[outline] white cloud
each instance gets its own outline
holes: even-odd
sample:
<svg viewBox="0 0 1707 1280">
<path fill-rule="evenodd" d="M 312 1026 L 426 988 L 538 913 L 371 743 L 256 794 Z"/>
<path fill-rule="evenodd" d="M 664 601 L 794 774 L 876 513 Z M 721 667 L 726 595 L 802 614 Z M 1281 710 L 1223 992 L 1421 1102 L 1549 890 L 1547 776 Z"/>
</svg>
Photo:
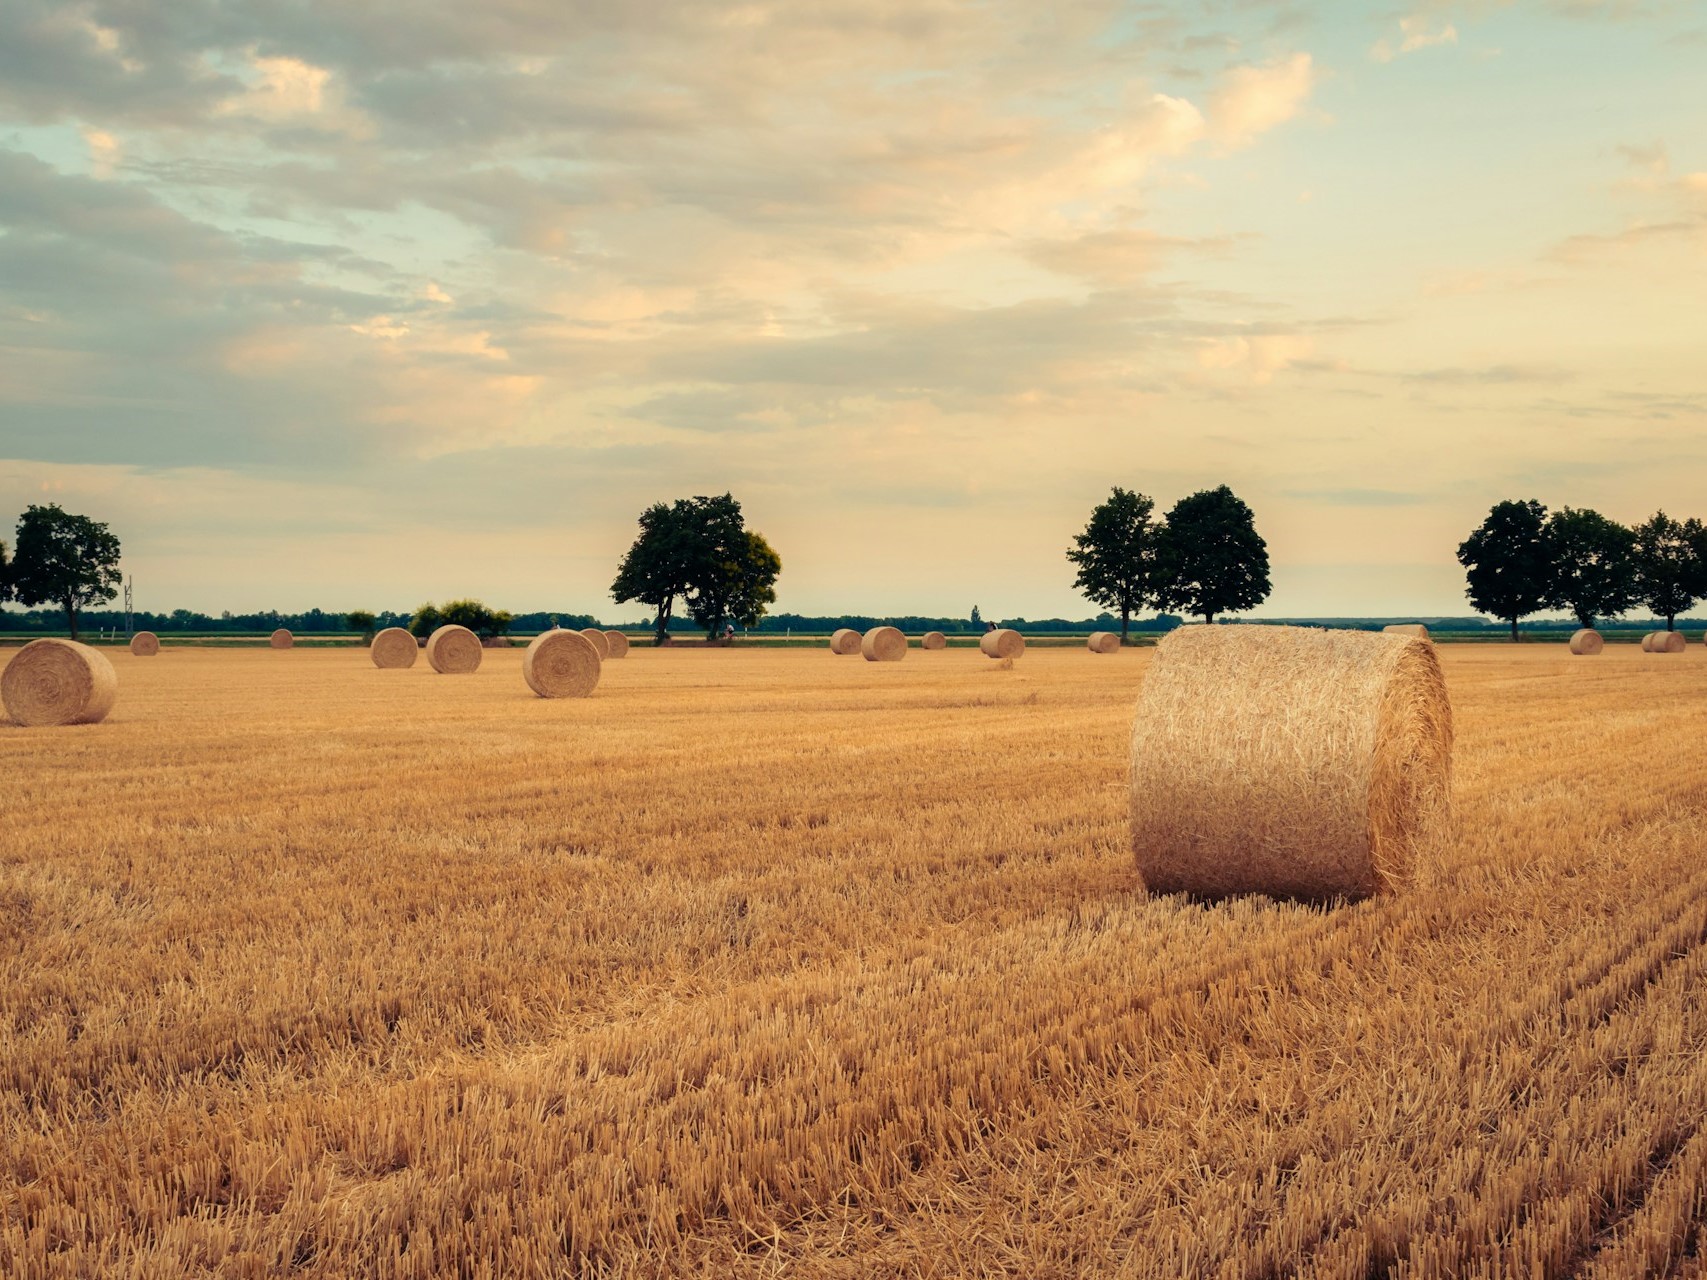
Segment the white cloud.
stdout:
<svg viewBox="0 0 1707 1280">
<path fill-rule="evenodd" d="M 1396 48 L 1388 39 L 1382 38 L 1371 48 L 1370 55 L 1374 60 L 1384 63 L 1392 61 L 1396 57 L 1430 47 L 1458 43 L 1458 33 L 1454 25 L 1447 22 L 1437 29 L 1431 30 L 1428 18 L 1423 15 L 1412 15 L 1399 19 L 1400 37 Z"/>
<path fill-rule="evenodd" d="M 102 179 L 110 179 L 123 157 L 122 145 L 111 133 L 85 125 L 81 129 L 81 135 L 89 151 L 91 176 Z"/>
<path fill-rule="evenodd" d="M 1311 93 L 1318 77 L 1310 54 L 1303 52 L 1260 66 L 1240 66 L 1226 72 L 1208 102 L 1207 117 L 1216 140 L 1229 147 L 1247 146 L 1262 134 L 1296 117 Z"/>
</svg>

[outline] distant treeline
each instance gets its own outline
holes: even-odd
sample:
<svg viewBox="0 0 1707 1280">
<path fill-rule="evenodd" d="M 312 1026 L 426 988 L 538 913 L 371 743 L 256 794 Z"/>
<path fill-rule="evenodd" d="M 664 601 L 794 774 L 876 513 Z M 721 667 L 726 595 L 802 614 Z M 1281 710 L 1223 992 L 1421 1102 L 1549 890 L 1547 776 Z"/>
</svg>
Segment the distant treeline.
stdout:
<svg viewBox="0 0 1707 1280">
<path fill-rule="evenodd" d="M 169 613 L 133 612 L 134 629 L 168 633 L 238 634 L 268 632 L 282 627 L 300 635 L 347 634 L 362 628 L 349 626 L 349 614 L 313 609 L 298 613 L 265 612 L 238 614 L 224 612 L 217 616 L 181 609 Z M 555 624 L 572 630 L 601 625 L 591 615 L 542 612 L 513 614 L 510 628 L 521 633 L 544 631 Z M 57 609 L 22 611 L 0 610 L 0 631 L 63 631 L 65 616 Z M 80 613 L 81 626 L 93 630 L 124 630 L 125 613 L 115 610 L 85 610 Z M 375 611 L 375 628 L 408 627 L 414 612 Z M 645 629 L 644 622 L 634 629 Z"/>
</svg>

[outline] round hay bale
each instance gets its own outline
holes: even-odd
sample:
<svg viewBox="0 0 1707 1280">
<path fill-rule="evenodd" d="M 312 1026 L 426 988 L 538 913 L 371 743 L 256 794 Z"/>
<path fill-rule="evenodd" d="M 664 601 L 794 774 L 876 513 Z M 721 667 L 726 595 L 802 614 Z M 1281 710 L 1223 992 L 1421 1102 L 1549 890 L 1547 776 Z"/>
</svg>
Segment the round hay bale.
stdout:
<svg viewBox="0 0 1707 1280">
<path fill-rule="evenodd" d="M 425 648 L 428 661 L 433 670 L 441 674 L 468 674 L 477 670 L 482 660 L 483 647 L 479 638 L 471 629 L 455 624 L 447 624 L 436 629 L 429 635 Z"/>
<path fill-rule="evenodd" d="M 892 662 L 904 659 L 908 649 L 908 642 L 904 633 L 892 626 L 879 626 L 866 633 L 861 641 L 861 653 L 868 662 Z"/>
<path fill-rule="evenodd" d="M 1430 634 L 1426 625 L 1418 623 L 1403 623 L 1401 624 L 1390 624 L 1383 627 L 1383 632 L 1387 634 L 1398 635 L 1423 639 L 1430 639 Z"/>
<path fill-rule="evenodd" d="M 1012 659 L 1023 655 L 1025 647 L 1024 637 L 1017 631 L 1005 628 L 988 631 L 980 638 L 980 650 L 986 656 L 998 659 Z"/>
<path fill-rule="evenodd" d="M 506 635 L 488 637 L 482 640 L 482 647 L 489 649 L 507 649 L 513 646 L 512 638 Z"/>
<path fill-rule="evenodd" d="M 136 656 L 155 656 L 160 652 L 161 644 L 155 632 L 145 630 L 136 632 L 132 637 L 129 643 L 129 651 Z"/>
<path fill-rule="evenodd" d="M 1574 655 L 1593 655 L 1601 653 L 1605 643 L 1603 637 L 1594 629 L 1585 628 L 1575 631 L 1569 641 L 1569 652 Z"/>
<path fill-rule="evenodd" d="M 921 637 L 920 648 L 927 650 L 940 650 L 947 648 L 947 640 L 945 634 L 939 631 L 928 631 Z"/>
<path fill-rule="evenodd" d="M 376 634 L 370 646 L 370 657 L 376 667 L 382 669 L 405 669 L 414 666 L 420 651 L 415 635 L 400 627 L 390 627 Z"/>
<path fill-rule="evenodd" d="M 604 632 L 608 650 L 607 657 L 613 659 L 625 658 L 628 654 L 630 646 L 629 637 L 624 632 L 613 630 L 608 630 Z"/>
<path fill-rule="evenodd" d="M 847 656 L 861 653 L 862 637 L 859 631 L 847 628 L 835 630 L 830 640 L 830 647 L 833 654 L 840 656 Z"/>
<path fill-rule="evenodd" d="M 610 646 L 608 638 L 603 630 L 595 628 L 587 628 L 580 631 L 593 645 L 602 661 L 610 656 Z"/>
<path fill-rule="evenodd" d="M 538 696 L 546 698 L 583 697 L 590 695 L 598 684 L 602 670 L 602 661 L 592 641 L 580 631 L 555 629 L 540 633 L 529 645 L 523 654 L 523 673 L 526 683 Z"/>
<path fill-rule="evenodd" d="M 272 633 L 269 639 L 269 645 L 272 649 L 279 650 L 291 649 L 294 645 L 294 636 L 288 629 L 279 628 Z"/>
<path fill-rule="evenodd" d="M 1657 631 L 1653 633 L 1653 642 L 1650 652 L 1659 653 L 1682 653 L 1687 651 L 1687 641 L 1681 632 L 1672 631 Z"/>
<path fill-rule="evenodd" d="M 107 656 L 81 643 L 54 638 L 42 638 L 23 646 L 0 674 L 0 699 L 11 719 L 24 726 L 52 726 L 100 722 L 109 713 L 117 697 L 117 675 Z"/>
<path fill-rule="evenodd" d="M 1215 897 L 1250 892 L 1307 900 L 1362 897 L 1396 889 L 1408 881 L 1418 855 L 1443 832 L 1449 804 L 1452 721 L 1447 690 L 1432 643 L 1370 632 L 1268 626 L 1186 626 L 1165 636 L 1142 685 L 1132 737 L 1132 843 L 1139 872 L 1151 891 Z"/>
<path fill-rule="evenodd" d="M 1087 641 L 1087 647 L 1091 653 L 1104 654 L 1118 653 L 1121 648 L 1121 639 L 1115 632 L 1092 632 Z"/>
</svg>

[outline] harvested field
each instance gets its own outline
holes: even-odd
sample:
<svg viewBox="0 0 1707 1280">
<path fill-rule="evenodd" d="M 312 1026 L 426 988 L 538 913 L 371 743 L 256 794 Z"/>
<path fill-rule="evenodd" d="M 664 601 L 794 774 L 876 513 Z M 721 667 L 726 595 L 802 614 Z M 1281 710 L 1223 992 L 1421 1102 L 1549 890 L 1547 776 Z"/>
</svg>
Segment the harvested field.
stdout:
<svg viewBox="0 0 1707 1280">
<path fill-rule="evenodd" d="M 1520 1276 L 1699 1274 L 1707 1175 L 1707 760 L 1652 744 L 1692 739 L 1707 707 L 1707 656 L 1698 648 L 1662 664 L 1620 645 L 1585 665 L 1558 646 L 1442 648 L 1455 716 L 1457 839 L 1411 891 L 1333 910 L 1248 898 L 1212 906 L 1139 894 L 1127 834 L 1129 732 L 1149 649 L 1112 664 L 1077 648 L 1036 648 L 998 682 L 972 648 L 882 671 L 808 651 L 637 648 L 587 699 L 537 699 L 520 678 L 521 650 L 495 651 L 465 680 L 375 670 L 364 650 L 174 651 L 172 662 L 127 664 L 122 698 L 103 725 L 0 731 L 0 1274 L 11 1277 L 114 1275 L 471 1276 Z"/>
</svg>

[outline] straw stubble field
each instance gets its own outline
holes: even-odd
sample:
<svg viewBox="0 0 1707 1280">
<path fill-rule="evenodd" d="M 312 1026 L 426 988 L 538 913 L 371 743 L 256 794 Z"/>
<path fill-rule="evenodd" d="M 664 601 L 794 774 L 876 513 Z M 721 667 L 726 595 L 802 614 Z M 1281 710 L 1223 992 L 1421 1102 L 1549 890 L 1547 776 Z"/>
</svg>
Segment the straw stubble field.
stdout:
<svg viewBox="0 0 1707 1280">
<path fill-rule="evenodd" d="M 493 651 L 470 677 L 376 670 L 359 651 L 168 651 L 144 662 L 119 653 L 121 698 L 105 725 L 0 732 L 0 1151 L 0 1275 L 43 1276 L 975 1275 L 1701 1275 L 1707 1158 L 1707 869 L 1700 858 L 1707 766 L 1693 743 L 1707 697 L 1707 658 L 1464 646 L 1443 651 L 1458 727 L 1456 836 L 1423 885 L 1406 894 L 1333 910 L 1246 899 L 1215 907 L 1143 894 L 1126 844 L 1128 731 L 1147 654 L 1035 650 L 1005 672 L 968 650 L 853 664 L 825 653 L 637 650 L 585 700 L 541 701 L 522 685 L 519 651 Z"/>
</svg>

